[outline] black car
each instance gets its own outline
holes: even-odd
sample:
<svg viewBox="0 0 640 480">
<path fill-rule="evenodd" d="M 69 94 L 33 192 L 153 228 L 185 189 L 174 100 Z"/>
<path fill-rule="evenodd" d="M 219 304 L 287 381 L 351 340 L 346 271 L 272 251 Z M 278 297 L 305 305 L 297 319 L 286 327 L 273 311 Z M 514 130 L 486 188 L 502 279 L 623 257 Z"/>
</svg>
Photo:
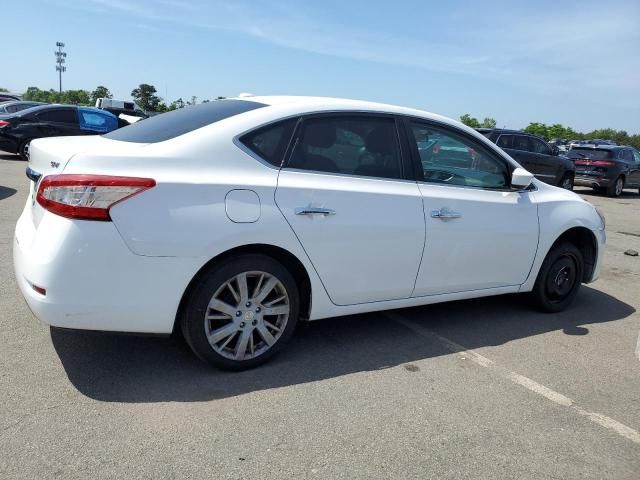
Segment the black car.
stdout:
<svg viewBox="0 0 640 480">
<path fill-rule="evenodd" d="M 584 145 L 573 147 L 568 153 L 569 158 L 574 161 L 576 168 L 575 184 L 590 187 L 597 191 L 601 191 L 612 197 L 620 196 L 624 188 L 629 188 L 640 189 L 640 152 L 631 147 L 626 146 L 592 145 Z"/>
<path fill-rule="evenodd" d="M 45 105 L 31 108 L 12 114 L 0 115 L 0 149 L 10 153 L 17 153 L 24 158 L 28 159 L 28 150 L 31 140 L 44 137 L 88 135 L 107 133 L 118 128 L 118 120 L 116 116 L 106 111 L 91 107 L 81 107 L 69 105 Z"/>
<path fill-rule="evenodd" d="M 0 115 L 15 113 L 26 109 L 31 108 L 42 105 L 46 105 L 47 104 L 42 102 L 26 101 L 8 101 L 0 103 Z"/>
<path fill-rule="evenodd" d="M 12 94 L 5 92 L 0 92 L 0 102 L 11 101 L 17 101 L 21 100 L 20 96 Z"/>
<path fill-rule="evenodd" d="M 515 130 L 478 128 L 478 131 L 500 147 L 528 171 L 532 173 L 540 180 L 547 183 L 571 190 L 574 184 L 575 166 L 572 161 L 565 157 L 559 155 L 558 147 L 552 147 L 539 137 Z"/>
</svg>

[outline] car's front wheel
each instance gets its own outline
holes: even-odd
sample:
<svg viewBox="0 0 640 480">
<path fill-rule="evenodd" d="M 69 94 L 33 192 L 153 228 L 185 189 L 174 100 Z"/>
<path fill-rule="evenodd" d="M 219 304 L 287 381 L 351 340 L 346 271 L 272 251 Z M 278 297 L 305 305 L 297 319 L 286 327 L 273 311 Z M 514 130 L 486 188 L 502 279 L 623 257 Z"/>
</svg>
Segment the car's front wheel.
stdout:
<svg viewBox="0 0 640 480">
<path fill-rule="evenodd" d="M 583 257 L 579 249 L 569 242 L 563 242 L 553 247 L 547 255 L 541 267 L 532 292 L 533 299 L 537 307 L 546 312 L 558 312 L 567 308 L 574 300 L 580 288 L 582 282 L 584 267 Z"/>
<path fill-rule="evenodd" d="M 212 267 L 200 277 L 200 281 L 191 289 L 181 313 L 181 327 L 186 341 L 199 358 L 217 367 L 232 370 L 241 370 L 254 367 L 264 362 L 280 350 L 289 339 L 295 328 L 299 310 L 299 294 L 294 278 L 284 266 L 270 257 L 256 254 L 245 254 L 226 259 L 223 263 Z"/>
</svg>

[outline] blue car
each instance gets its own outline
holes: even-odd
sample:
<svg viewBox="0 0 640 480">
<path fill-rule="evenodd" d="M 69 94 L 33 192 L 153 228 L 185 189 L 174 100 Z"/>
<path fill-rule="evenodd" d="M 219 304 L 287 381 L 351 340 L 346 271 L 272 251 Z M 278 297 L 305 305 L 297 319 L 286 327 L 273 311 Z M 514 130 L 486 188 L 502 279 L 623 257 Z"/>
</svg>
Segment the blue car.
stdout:
<svg viewBox="0 0 640 480">
<path fill-rule="evenodd" d="M 48 137 L 104 134 L 116 129 L 120 126 L 117 117 L 111 113 L 97 108 L 68 105 L 42 105 L 20 111 L 12 114 L 0 115 L 0 150 L 11 153 L 18 153 L 23 159 L 28 159 L 30 142 L 34 139 Z"/>
</svg>

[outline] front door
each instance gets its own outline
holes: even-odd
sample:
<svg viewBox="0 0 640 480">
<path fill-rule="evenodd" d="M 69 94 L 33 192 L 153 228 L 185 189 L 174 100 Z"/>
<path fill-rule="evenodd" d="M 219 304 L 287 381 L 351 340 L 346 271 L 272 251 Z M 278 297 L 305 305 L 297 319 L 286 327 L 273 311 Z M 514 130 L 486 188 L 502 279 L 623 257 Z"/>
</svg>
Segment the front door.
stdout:
<svg viewBox="0 0 640 480">
<path fill-rule="evenodd" d="M 334 115 L 310 116 L 302 121 L 295 134 L 293 149 L 279 175 L 275 200 L 308 255 L 331 299 L 335 304 L 345 305 L 411 297 L 424 246 L 425 226 L 421 193 L 415 180 L 405 180 L 407 168 L 403 164 L 396 122 L 393 117 L 374 115 Z"/>
<path fill-rule="evenodd" d="M 411 121 L 407 124 L 410 139 L 415 140 L 414 157 L 419 163 L 423 178 L 419 185 L 423 198 L 426 223 L 426 240 L 424 253 L 413 296 L 422 296 L 521 285 L 527 278 L 535 256 L 538 240 L 538 227 L 537 206 L 532 200 L 530 191 L 514 191 L 509 188 L 511 169 L 507 161 L 472 137 L 451 127 L 434 126 L 428 123 Z M 426 142 L 433 146 L 428 152 L 417 148 Z"/>
</svg>

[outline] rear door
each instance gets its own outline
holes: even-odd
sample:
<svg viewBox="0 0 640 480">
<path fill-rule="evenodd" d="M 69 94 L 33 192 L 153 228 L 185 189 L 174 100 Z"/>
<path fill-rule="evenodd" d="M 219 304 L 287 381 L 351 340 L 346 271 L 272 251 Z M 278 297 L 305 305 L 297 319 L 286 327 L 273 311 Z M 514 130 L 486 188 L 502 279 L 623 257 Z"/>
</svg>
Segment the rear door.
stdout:
<svg viewBox="0 0 640 480">
<path fill-rule="evenodd" d="M 628 154 L 631 158 L 630 165 L 629 177 L 626 185 L 637 187 L 635 186 L 640 187 L 640 152 L 633 149 L 629 149 Z"/>
<path fill-rule="evenodd" d="M 58 108 L 42 111 L 35 114 L 37 121 L 37 125 L 38 137 L 61 136 L 66 136 L 77 135 L 82 132 L 79 128 L 79 124 L 77 108 L 70 107 L 68 108 Z"/>
<path fill-rule="evenodd" d="M 530 149 L 531 149 L 528 135 L 514 134 L 512 137 L 512 147 L 507 153 L 527 170 L 537 176 L 538 172 L 538 166 L 535 160 L 535 156 L 531 154 Z"/>
<path fill-rule="evenodd" d="M 409 168 L 404 162 L 395 118 L 391 116 L 367 114 L 332 114 L 307 117 L 298 126 L 289 157 L 279 174 L 275 200 L 308 255 L 333 302 L 342 305 L 408 298 L 413 290 L 425 241 L 425 225 L 421 193 L 415 181 L 410 179 Z"/>
</svg>

